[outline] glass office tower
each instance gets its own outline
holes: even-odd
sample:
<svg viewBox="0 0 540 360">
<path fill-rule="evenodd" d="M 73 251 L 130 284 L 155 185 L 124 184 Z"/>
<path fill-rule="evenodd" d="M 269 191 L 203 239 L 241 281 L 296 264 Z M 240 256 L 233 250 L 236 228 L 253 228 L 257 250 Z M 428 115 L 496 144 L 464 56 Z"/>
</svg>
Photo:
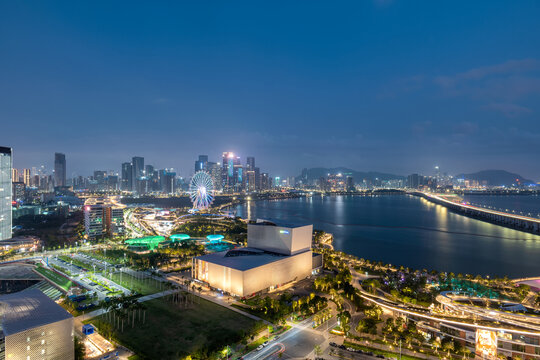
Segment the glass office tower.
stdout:
<svg viewBox="0 0 540 360">
<path fill-rule="evenodd" d="M 12 172 L 12 149 L 7 147 L 0 147 L 0 240 L 10 239 L 12 232 L 12 178 L 11 180 Z"/>
</svg>

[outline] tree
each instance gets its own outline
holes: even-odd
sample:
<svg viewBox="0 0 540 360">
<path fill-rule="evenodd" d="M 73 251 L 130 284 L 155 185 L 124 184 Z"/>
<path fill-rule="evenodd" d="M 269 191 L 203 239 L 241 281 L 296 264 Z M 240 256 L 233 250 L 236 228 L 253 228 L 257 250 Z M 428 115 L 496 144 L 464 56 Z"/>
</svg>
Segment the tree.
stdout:
<svg viewBox="0 0 540 360">
<path fill-rule="evenodd" d="M 84 344 L 81 339 L 80 339 L 76 336 L 73 337 L 74 341 L 74 344 L 75 360 L 81 360 L 85 359 L 85 355 L 86 349 Z"/>
<path fill-rule="evenodd" d="M 453 340 L 451 339 L 444 339 L 442 345 L 443 349 L 447 351 L 447 356 L 450 356 L 450 351 L 452 351 L 455 349 L 455 345 Z"/>
<path fill-rule="evenodd" d="M 320 345 L 315 345 L 314 349 L 314 353 L 318 356 L 320 356 L 322 354 L 322 350 Z"/>
<path fill-rule="evenodd" d="M 463 354 L 463 359 L 468 358 L 468 357 L 471 352 L 466 346 L 462 346 L 460 349 Z M 505 357 L 506 359 L 506 356 Z"/>
<path fill-rule="evenodd" d="M 434 352 L 438 353 L 438 350 L 441 346 L 441 342 L 439 338 L 438 337 L 434 339 L 432 343 L 432 348 L 436 351 Z"/>
</svg>

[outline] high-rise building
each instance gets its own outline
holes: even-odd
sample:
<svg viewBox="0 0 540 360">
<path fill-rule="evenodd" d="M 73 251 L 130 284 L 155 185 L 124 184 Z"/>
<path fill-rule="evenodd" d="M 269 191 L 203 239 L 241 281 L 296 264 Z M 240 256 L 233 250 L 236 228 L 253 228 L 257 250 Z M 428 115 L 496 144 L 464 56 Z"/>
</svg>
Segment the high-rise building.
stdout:
<svg viewBox="0 0 540 360">
<path fill-rule="evenodd" d="M 124 163 L 122 163 L 122 169 L 121 174 L 122 184 L 121 188 L 122 190 L 131 191 L 133 187 L 133 175 L 132 164 L 128 162 Z"/>
<path fill-rule="evenodd" d="M 355 191 L 354 180 L 355 179 L 351 176 L 347 176 L 346 178 L 346 182 L 345 189 L 347 192 L 351 192 Z"/>
<path fill-rule="evenodd" d="M 15 182 L 19 182 L 19 173 L 18 169 L 13 168 L 12 171 L 12 181 Z"/>
<path fill-rule="evenodd" d="M 23 181 L 26 186 L 29 187 L 31 186 L 31 170 L 29 169 L 23 169 Z"/>
<path fill-rule="evenodd" d="M 86 201 L 84 208 L 84 214 L 85 232 L 89 239 L 94 239 L 105 235 L 110 236 L 120 236 L 125 233 L 124 218 L 124 208 L 116 205 L 106 199 L 101 199 L 91 198 Z"/>
<path fill-rule="evenodd" d="M 105 171 L 95 170 L 94 173 L 94 181 L 95 179 L 98 183 L 102 183 L 104 182 L 106 177 L 107 177 L 107 172 Z"/>
<path fill-rule="evenodd" d="M 195 169 L 194 167 L 195 172 L 204 170 L 208 170 L 208 155 L 199 155 L 198 159 L 199 160 L 195 161 Z"/>
<path fill-rule="evenodd" d="M 261 182 L 260 189 L 263 190 L 269 190 L 270 188 L 270 175 L 267 173 L 262 173 L 260 179 L 260 184 Z"/>
<path fill-rule="evenodd" d="M 207 166 L 207 170 L 209 173 L 213 181 L 214 189 L 216 191 L 221 191 L 222 189 L 221 174 L 221 168 L 220 163 L 210 162 L 208 162 Z"/>
<path fill-rule="evenodd" d="M 246 160 L 246 171 L 253 171 L 255 168 L 255 157 L 247 157 Z"/>
<path fill-rule="evenodd" d="M 61 153 L 55 153 L 54 170 L 54 178 L 55 186 L 66 186 L 66 161 L 65 154 Z"/>
<path fill-rule="evenodd" d="M 261 190 L 261 180 L 260 169 L 257 167 L 254 168 L 255 178 L 255 189 L 258 190 L 256 191 Z"/>
<path fill-rule="evenodd" d="M 0 240 L 10 239 L 12 234 L 12 160 L 12 149 L 7 147 L 0 147 Z"/>
<path fill-rule="evenodd" d="M 26 188 L 25 184 L 22 182 L 12 182 L 12 195 L 13 201 L 20 201 L 24 200 L 25 196 Z"/>
<path fill-rule="evenodd" d="M 250 170 L 246 171 L 246 189 L 251 192 L 255 191 L 256 189 L 256 181 L 255 174 L 256 174 L 254 170 Z"/>
<path fill-rule="evenodd" d="M 152 165 L 145 165 L 144 176 L 148 179 L 152 177 L 154 172 L 154 166 Z"/>
<path fill-rule="evenodd" d="M 421 180 L 420 179 L 421 175 L 415 173 L 408 176 L 408 179 L 407 183 L 408 187 L 414 189 L 418 188 L 421 184 Z"/>
<path fill-rule="evenodd" d="M 132 189 L 130 190 L 136 191 L 140 190 L 140 187 L 139 183 L 142 177 L 144 177 L 144 158 L 142 157 L 133 157 L 132 160 Z"/>
<path fill-rule="evenodd" d="M 240 192 L 244 190 L 245 178 L 244 169 L 241 163 L 240 164 L 240 159 L 239 157 L 235 159 L 234 170 L 234 180 L 233 178 L 234 190 L 236 192 Z"/>
<path fill-rule="evenodd" d="M 232 192 L 234 188 L 234 181 L 235 175 L 234 170 L 235 158 L 236 158 L 233 152 L 223 152 L 222 157 L 222 188 L 224 192 Z"/>
<path fill-rule="evenodd" d="M 163 170 L 159 170 L 159 174 L 161 191 L 164 193 L 171 194 L 175 192 L 176 190 L 175 181 L 176 173 L 172 171 L 174 170 L 172 169 L 161 169 Z"/>
</svg>

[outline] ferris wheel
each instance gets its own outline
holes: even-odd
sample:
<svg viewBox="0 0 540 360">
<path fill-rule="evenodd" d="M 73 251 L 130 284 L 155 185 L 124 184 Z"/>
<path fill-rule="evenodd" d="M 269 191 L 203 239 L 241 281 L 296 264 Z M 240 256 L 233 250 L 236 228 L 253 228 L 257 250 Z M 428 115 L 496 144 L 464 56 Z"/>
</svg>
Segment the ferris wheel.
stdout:
<svg viewBox="0 0 540 360">
<path fill-rule="evenodd" d="M 213 182 L 211 176 L 207 172 L 203 171 L 197 171 L 193 177 L 190 183 L 189 190 L 190 197 L 193 204 L 194 209 L 204 209 L 209 208 L 213 201 L 214 197 L 214 187 Z"/>
</svg>

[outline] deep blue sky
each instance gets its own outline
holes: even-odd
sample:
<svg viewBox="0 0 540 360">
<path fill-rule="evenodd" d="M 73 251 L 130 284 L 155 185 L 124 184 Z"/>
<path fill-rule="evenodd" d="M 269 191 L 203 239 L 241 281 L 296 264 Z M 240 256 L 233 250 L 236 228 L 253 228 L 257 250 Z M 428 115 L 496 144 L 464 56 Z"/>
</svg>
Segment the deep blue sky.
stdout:
<svg viewBox="0 0 540 360">
<path fill-rule="evenodd" d="M 258 166 L 274 175 L 297 175 L 302 167 L 339 166 L 404 174 L 415 172 L 431 173 L 435 164 L 451 174 L 500 167 L 540 181 L 540 1 L 468 1 L 458 2 L 381 0 L 342 2 L 295 1 L 241 2 L 152 2 L 2 1 L 0 7 L 0 145 L 14 147 L 16 167 L 52 166 L 54 151 L 67 153 L 68 174 L 88 174 L 95 169 L 120 169 L 120 163 L 137 154 L 158 167 L 175 167 L 181 175 L 190 175 L 196 155 L 205 153 L 217 161 L 222 151 L 232 150 L 244 156 L 255 155 Z"/>
</svg>

